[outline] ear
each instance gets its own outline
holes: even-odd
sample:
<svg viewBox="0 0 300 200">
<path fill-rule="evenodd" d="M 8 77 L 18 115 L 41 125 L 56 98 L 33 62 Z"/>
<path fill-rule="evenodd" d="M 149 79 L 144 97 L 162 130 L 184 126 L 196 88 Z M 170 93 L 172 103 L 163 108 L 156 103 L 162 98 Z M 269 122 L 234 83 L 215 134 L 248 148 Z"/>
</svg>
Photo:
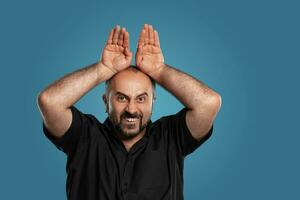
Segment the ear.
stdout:
<svg viewBox="0 0 300 200">
<path fill-rule="evenodd" d="M 107 114 L 108 110 L 108 100 L 106 94 L 103 94 L 102 97 L 103 101 L 105 105 L 106 111 L 105 111 Z"/>
<path fill-rule="evenodd" d="M 152 110 L 153 108 L 156 98 L 155 94 L 152 99 Z"/>
<path fill-rule="evenodd" d="M 156 95 L 157 94 L 153 93 L 153 98 L 152 100 L 153 104 L 156 99 Z"/>
</svg>

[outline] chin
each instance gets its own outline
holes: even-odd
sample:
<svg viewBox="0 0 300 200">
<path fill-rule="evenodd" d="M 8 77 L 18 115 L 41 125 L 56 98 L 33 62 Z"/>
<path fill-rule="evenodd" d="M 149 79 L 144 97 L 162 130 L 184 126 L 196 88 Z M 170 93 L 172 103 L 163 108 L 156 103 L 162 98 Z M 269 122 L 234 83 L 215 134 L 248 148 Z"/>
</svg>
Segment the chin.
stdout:
<svg viewBox="0 0 300 200">
<path fill-rule="evenodd" d="M 123 130 L 119 133 L 123 136 L 121 137 L 126 140 L 127 139 L 131 139 L 139 135 L 140 133 L 140 131 L 138 130 L 133 130 L 121 129 Z"/>
<path fill-rule="evenodd" d="M 142 131 L 138 128 L 140 127 L 137 127 L 133 129 L 123 128 L 122 130 L 123 134 L 128 135 L 137 135 Z"/>
</svg>

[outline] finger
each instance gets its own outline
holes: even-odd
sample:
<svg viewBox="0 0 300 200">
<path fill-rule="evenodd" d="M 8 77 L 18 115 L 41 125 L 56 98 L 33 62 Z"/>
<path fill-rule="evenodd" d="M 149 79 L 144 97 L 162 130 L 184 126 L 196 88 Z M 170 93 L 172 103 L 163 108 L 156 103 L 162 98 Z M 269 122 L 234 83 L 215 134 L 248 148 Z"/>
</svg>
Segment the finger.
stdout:
<svg viewBox="0 0 300 200">
<path fill-rule="evenodd" d="M 113 35 L 114 31 L 114 30 L 113 28 L 110 32 L 109 37 L 107 43 L 108 44 L 112 44 Z"/>
<path fill-rule="evenodd" d="M 129 64 L 130 65 L 132 61 L 132 56 L 133 56 L 131 51 L 127 48 L 125 48 L 125 58 Z"/>
<path fill-rule="evenodd" d="M 145 28 L 144 26 L 145 32 L 145 34 L 144 37 L 145 35 L 144 39 L 144 43 L 145 45 L 149 44 L 149 28 L 148 24 L 145 24 Z"/>
<path fill-rule="evenodd" d="M 119 35 L 118 42 L 117 44 L 121 46 L 123 45 L 125 32 L 125 28 L 122 28 Z"/>
<path fill-rule="evenodd" d="M 158 47 L 160 47 L 160 43 L 158 33 L 155 29 L 154 34 L 154 45 Z"/>
<path fill-rule="evenodd" d="M 146 33 L 145 29 L 143 29 L 140 34 L 139 43 L 138 44 L 138 48 L 142 48 L 144 46 L 145 42 L 145 33 Z"/>
<path fill-rule="evenodd" d="M 130 48 L 125 48 L 125 56 L 130 58 L 131 56 L 132 58 L 132 52 L 128 49 Z"/>
<path fill-rule="evenodd" d="M 149 43 L 150 45 L 154 45 L 154 31 L 152 25 L 150 25 L 149 28 Z"/>
<path fill-rule="evenodd" d="M 118 39 L 120 31 L 120 27 L 121 26 L 117 25 L 114 30 L 113 40 L 112 44 L 117 44 Z"/>
<path fill-rule="evenodd" d="M 138 46 L 137 44 L 138 48 L 141 46 L 142 46 L 143 40 L 143 35 L 144 25 L 143 28 L 140 32 L 139 38 L 138 41 Z"/>
<path fill-rule="evenodd" d="M 160 47 L 160 46 L 159 36 L 157 30 L 154 30 L 154 45 L 158 47 Z"/>
<path fill-rule="evenodd" d="M 130 48 L 129 39 L 129 34 L 130 33 L 126 32 L 124 34 L 123 42 L 123 46 L 124 48 L 128 48 L 129 49 Z"/>
<path fill-rule="evenodd" d="M 141 62 L 142 56 L 142 52 L 141 51 L 143 50 L 139 50 L 136 52 L 135 61 L 136 65 L 138 66 Z"/>
</svg>

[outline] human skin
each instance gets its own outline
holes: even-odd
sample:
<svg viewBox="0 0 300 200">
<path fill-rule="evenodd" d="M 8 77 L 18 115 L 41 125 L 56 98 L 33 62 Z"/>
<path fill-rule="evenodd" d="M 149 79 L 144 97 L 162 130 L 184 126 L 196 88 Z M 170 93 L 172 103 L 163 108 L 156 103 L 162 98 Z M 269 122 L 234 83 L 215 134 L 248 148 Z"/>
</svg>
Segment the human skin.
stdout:
<svg viewBox="0 0 300 200">
<path fill-rule="evenodd" d="M 164 59 L 160 45 L 158 33 L 151 25 L 145 24 L 140 34 L 136 56 L 136 65 L 141 71 L 150 76 L 157 82 L 181 101 L 188 109 L 186 116 L 186 123 L 194 138 L 199 140 L 207 134 L 221 105 L 221 96 L 205 85 L 205 84 L 189 75 L 174 68 L 164 63 Z M 136 75 L 133 73 L 128 73 L 128 70 L 123 70 L 127 73 L 120 73 L 113 77 L 113 81 L 110 86 L 113 92 L 113 97 L 108 98 L 106 94 L 103 97 L 107 111 L 115 124 L 121 123 L 122 125 L 121 114 L 126 109 L 134 113 L 145 113 L 145 116 L 151 117 L 152 104 L 148 103 L 140 104 L 135 100 L 142 91 L 138 89 L 139 85 L 146 90 L 145 88 L 151 88 L 151 83 L 149 78 L 137 80 L 132 79 Z M 135 127 L 131 129 L 128 135 L 135 136 L 127 140 L 123 138 L 123 142 L 128 150 L 129 148 L 144 135 L 145 130 L 139 133 L 138 119 L 135 123 Z M 118 88 L 122 88 L 122 93 L 121 98 L 125 98 L 123 102 L 118 100 L 120 94 L 115 96 L 117 90 L 121 90 Z M 123 124 L 123 134 L 130 129 Z M 143 120 L 142 124 L 146 123 L 146 119 Z"/>
<path fill-rule="evenodd" d="M 108 91 L 103 95 L 103 99 L 106 106 L 106 110 L 112 123 L 116 126 L 118 126 L 117 130 L 119 139 L 123 141 L 123 143 L 128 151 L 134 143 L 144 136 L 146 130 L 146 126 L 151 118 L 153 107 L 154 98 L 153 93 L 154 95 L 152 84 L 150 79 L 147 75 L 140 71 L 136 69 L 131 67 L 124 70 L 116 74 L 111 80 L 108 87 Z M 134 119 L 132 123 L 126 120 L 127 117 Z"/>
<path fill-rule="evenodd" d="M 116 80 L 112 81 L 113 89 L 105 98 L 103 97 L 109 117 L 116 124 L 120 124 L 124 133 L 136 137 L 120 137 L 122 140 L 127 150 L 145 134 L 145 128 L 140 133 L 138 129 L 145 124 L 151 115 L 153 104 L 153 97 L 148 99 L 147 103 L 143 105 L 138 103 L 139 92 L 145 91 L 150 96 L 151 81 L 146 75 L 151 77 L 171 93 L 188 108 L 186 119 L 187 125 L 193 136 L 197 139 L 203 138 L 210 128 L 214 119 L 220 108 L 221 104 L 221 96 L 199 80 L 164 63 L 164 58 L 160 46 L 158 34 L 151 25 L 145 24 L 141 32 L 136 53 L 136 65 L 143 73 L 136 75 L 130 74 L 129 70 L 124 70 L 129 67 L 132 61 L 132 53 L 129 47 L 129 33 L 123 28 L 116 26 L 110 33 L 106 44 L 103 50 L 100 62 L 94 64 L 82 69 L 67 75 L 50 85 L 38 95 L 38 105 L 42 116 L 46 126 L 55 137 L 62 137 L 70 126 L 72 121 L 72 114 L 70 108 L 73 105 L 85 94 L 91 89 L 114 76 Z M 125 112 L 140 116 L 139 121 L 139 125 L 130 125 L 121 120 L 121 115 Z M 127 101 L 122 102 L 113 90 L 121 90 L 123 95 L 127 96 Z M 120 80 L 123 84 L 117 84 Z"/>
<path fill-rule="evenodd" d="M 80 98 L 93 88 L 111 78 L 115 74 L 129 67 L 132 60 L 132 53 L 129 46 L 129 34 L 126 29 L 119 26 L 116 26 L 110 33 L 106 44 L 103 50 L 100 61 L 91 65 L 66 75 L 58 80 L 51 84 L 38 94 L 37 99 L 38 106 L 45 125 L 53 136 L 59 138 L 63 136 L 70 126 L 72 121 L 72 113 L 70 107 L 76 103 Z"/>
<path fill-rule="evenodd" d="M 164 63 L 164 59 L 160 44 L 158 33 L 153 27 L 152 25 L 145 24 L 140 34 L 136 56 L 136 64 L 140 70 L 152 77 L 155 81 L 171 93 L 188 108 L 186 116 L 186 123 L 192 135 L 195 139 L 200 140 L 207 134 L 221 106 L 221 97 L 218 93 L 211 89 L 202 82 L 187 74 Z"/>
</svg>

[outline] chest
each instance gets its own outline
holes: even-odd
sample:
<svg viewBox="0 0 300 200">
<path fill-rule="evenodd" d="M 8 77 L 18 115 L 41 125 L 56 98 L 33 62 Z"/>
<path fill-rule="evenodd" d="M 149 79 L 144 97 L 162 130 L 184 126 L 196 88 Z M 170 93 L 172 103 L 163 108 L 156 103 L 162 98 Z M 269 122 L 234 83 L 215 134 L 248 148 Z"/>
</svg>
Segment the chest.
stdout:
<svg viewBox="0 0 300 200">
<path fill-rule="evenodd" d="M 167 146 L 162 142 L 155 142 L 142 140 L 133 145 L 128 153 L 124 146 L 111 143 L 95 142 L 91 143 L 82 148 L 76 154 L 73 161 L 69 167 L 69 171 L 68 178 L 70 179 L 69 184 L 70 190 L 77 191 L 87 194 L 96 193 L 100 196 L 104 194 L 111 195 L 117 195 L 110 198 L 117 199 L 122 196 L 131 195 L 140 196 L 146 195 L 155 199 L 161 199 L 159 195 L 164 195 L 171 187 L 180 188 L 182 179 L 182 162 L 176 157 L 176 153 L 171 147 Z"/>
</svg>

